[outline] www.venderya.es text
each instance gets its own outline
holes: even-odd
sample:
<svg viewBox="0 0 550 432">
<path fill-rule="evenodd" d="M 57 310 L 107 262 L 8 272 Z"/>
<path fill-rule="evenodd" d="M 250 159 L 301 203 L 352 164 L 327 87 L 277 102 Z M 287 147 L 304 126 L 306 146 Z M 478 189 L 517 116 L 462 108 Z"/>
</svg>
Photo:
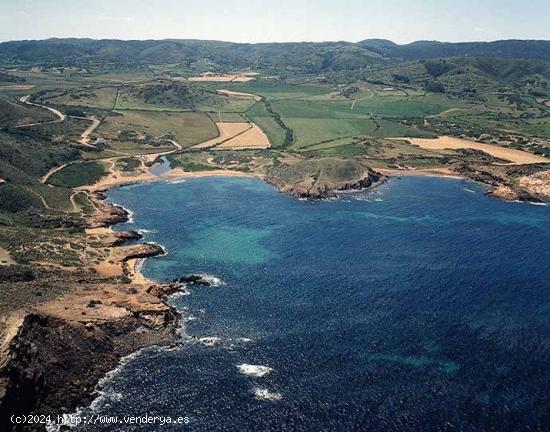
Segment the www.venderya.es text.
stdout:
<svg viewBox="0 0 550 432">
<path fill-rule="evenodd" d="M 86 415 L 65 414 L 61 415 L 13 415 L 10 417 L 12 424 L 34 424 L 53 425 L 76 426 L 86 424 L 103 424 L 134 425 L 147 424 L 164 426 L 165 425 L 186 425 L 190 423 L 189 417 L 185 416 L 145 415 L 135 415 L 113 416 L 94 414 Z"/>
</svg>

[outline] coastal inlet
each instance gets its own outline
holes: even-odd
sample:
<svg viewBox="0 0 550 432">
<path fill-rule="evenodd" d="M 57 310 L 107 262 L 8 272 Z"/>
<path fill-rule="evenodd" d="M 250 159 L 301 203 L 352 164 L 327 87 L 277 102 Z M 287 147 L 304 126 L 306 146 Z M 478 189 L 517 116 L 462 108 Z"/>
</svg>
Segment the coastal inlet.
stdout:
<svg viewBox="0 0 550 432">
<path fill-rule="evenodd" d="M 144 275 L 162 282 L 186 275 L 210 275 L 222 282 L 214 286 L 189 284 L 190 295 L 178 294 L 170 300 L 182 314 L 182 345 L 175 348 L 147 349 L 126 362 L 103 383 L 101 396 L 81 412 L 115 415 L 146 413 L 153 415 L 189 415 L 188 431 L 402 431 L 547 430 L 550 423 L 550 334 L 548 330 L 550 303 L 550 208 L 523 203 L 508 203 L 485 196 L 482 185 L 455 179 L 408 177 L 392 179 L 375 190 L 346 195 L 330 201 L 298 201 L 255 179 L 218 177 L 190 180 L 176 184 L 159 182 L 110 190 L 109 199 L 134 211 L 134 222 L 119 229 L 145 229 L 144 240 L 163 244 L 169 254 L 148 259 L 143 266 Z M 85 431 L 116 430 L 106 426 L 88 426 Z"/>
</svg>

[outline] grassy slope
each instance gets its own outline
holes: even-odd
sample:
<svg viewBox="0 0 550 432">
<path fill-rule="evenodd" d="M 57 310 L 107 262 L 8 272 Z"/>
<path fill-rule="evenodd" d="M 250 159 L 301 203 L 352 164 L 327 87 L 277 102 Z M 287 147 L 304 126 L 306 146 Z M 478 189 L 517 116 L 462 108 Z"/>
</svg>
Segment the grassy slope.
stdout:
<svg viewBox="0 0 550 432">
<path fill-rule="evenodd" d="M 100 162 L 92 161 L 94 162 L 89 162 L 69 165 L 63 169 L 53 174 L 48 180 L 48 184 L 61 187 L 72 188 L 94 183 L 102 177 L 106 172 L 104 165 Z"/>
<path fill-rule="evenodd" d="M 106 121 L 98 128 L 98 133 L 109 135 L 117 134 L 120 130 L 134 130 L 145 133 L 153 137 L 160 136 L 167 134 L 173 134 L 174 137 L 182 146 L 187 147 L 217 136 L 218 132 L 214 123 L 210 117 L 204 113 L 190 112 L 165 112 L 143 111 L 122 111 L 120 115 L 108 117 Z"/>
</svg>

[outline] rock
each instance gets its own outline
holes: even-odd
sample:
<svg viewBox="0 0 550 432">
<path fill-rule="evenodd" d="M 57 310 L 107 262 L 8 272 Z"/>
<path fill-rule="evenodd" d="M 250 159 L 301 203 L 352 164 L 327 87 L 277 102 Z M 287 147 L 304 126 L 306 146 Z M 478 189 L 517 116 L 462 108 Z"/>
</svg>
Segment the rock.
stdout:
<svg viewBox="0 0 550 432">
<path fill-rule="evenodd" d="M 143 236 L 139 233 L 135 231 L 131 230 L 127 230 L 129 231 L 117 231 L 113 232 L 113 237 L 114 235 L 115 239 L 111 244 L 113 246 L 118 246 L 128 241 L 141 239 Z"/>
<path fill-rule="evenodd" d="M 191 283 L 199 285 L 211 286 L 212 284 L 202 276 L 200 275 L 189 275 L 189 276 L 177 278 L 172 281 L 175 283 L 180 284 Z"/>
</svg>

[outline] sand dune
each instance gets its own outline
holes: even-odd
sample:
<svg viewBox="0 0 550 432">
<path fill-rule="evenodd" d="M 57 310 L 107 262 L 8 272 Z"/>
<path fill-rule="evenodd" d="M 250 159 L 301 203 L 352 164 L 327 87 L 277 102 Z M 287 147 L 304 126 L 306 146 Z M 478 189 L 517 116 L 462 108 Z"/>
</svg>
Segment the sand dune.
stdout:
<svg viewBox="0 0 550 432">
<path fill-rule="evenodd" d="M 413 144 L 425 149 L 432 150 L 457 149 L 474 149 L 483 151 L 495 157 L 507 160 L 515 164 L 546 163 L 550 163 L 550 160 L 524 151 L 495 145 L 480 143 L 464 139 L 456 138 L 448 136 L 441 136 L 435 139 L 411 138 L 394 138 L 401 140 L 406 140 Z"/>
</svg>

